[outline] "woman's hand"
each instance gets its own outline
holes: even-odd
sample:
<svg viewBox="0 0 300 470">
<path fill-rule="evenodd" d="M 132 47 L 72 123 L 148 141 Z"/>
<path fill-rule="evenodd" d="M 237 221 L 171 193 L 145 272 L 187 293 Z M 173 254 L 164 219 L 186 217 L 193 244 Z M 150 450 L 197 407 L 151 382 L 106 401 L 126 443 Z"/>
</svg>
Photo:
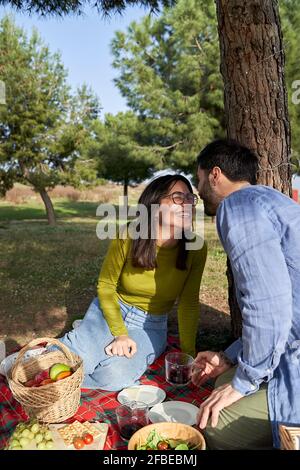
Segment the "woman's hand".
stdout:
<svg viewBox="0 0 300 470">
<path fill-rule="evenodd" d="M 199 386 L 206 382 L 208 379 L 217 377 L 232 367 L 232 365 L 228 359 L 227 361 L 223 354 L 215 352 L 209 351 L 199 352 L 196 358 L 193 365 L 192 378 L 192 382 L 194 385 Z"/>
<path fill-rule="evenodd" d="M 115 338 L 105 349 L 105 353 L 110 356 L 126 356 L 127 358 L 131 358 L 137 351 L 137 347 L 135 341 L 134 341 L 126 335 L 116 336 Z"/>
</svg>

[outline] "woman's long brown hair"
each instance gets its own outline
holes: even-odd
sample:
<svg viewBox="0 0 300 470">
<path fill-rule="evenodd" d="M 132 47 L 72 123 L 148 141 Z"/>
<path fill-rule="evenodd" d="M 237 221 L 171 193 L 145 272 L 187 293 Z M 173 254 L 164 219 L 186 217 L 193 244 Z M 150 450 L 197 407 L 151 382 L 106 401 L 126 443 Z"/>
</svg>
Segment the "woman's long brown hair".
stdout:
<svg viewBox="0 0 300 470">
<path fill-rule="evenodd" d="M 153 180 L 145 189 L 141 195 L 138 202 L 146 207 L 148 220 L 148 237 L 135 239 L 132 242 L 131 254 L 133 267 L 141 267 L 150 270 L 157 267 L 156 258 L 156 240 L 151 238 L 151 206 L 160 204 L 162 198 L 166 196 L 177 181 L 181 181 L 186 184 L 191 193 L 193 193 L 193 189 L 189 181 L 183 176 L 183 175 L 176 174 L 161 176 Z M 178 241 L 178 252 L 176 262 L 176 268 L 182 270 L 188 269 L 186 264 L 188 253 L 186 249 L 186 239 L 183 232 L 182 236 Z"/>
</svg>

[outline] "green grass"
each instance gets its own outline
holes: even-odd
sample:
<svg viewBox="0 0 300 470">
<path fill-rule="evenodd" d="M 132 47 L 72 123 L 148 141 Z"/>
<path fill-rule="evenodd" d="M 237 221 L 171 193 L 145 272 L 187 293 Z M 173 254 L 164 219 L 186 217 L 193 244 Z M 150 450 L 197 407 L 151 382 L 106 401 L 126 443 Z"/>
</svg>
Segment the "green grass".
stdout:
<svg viewBox="0 0 300 470">
<path fill-rule="evenodd" d="M 19 220 L 39 220 L 46 219 L 44 205 L 35 201 L 32 202 L 25 204 L 12 205 L 6 202 L 0 202 L 0 223 L 3 222 Z M 82 201 L 54 200 L 54 206 L 57 219 L 75 217 L 95 217 L 98 203 L 94 202 Z"/>
<path fill-rule="evenodd" d="M 45 335 L 58 336 L 69 329 L 73 320 L 83 315 L 92 299 L 96 294 L 96 286 L 100 268 L 108 246 L 108 240 L 101 241 L 97 238 L 96 227 L 99 220 L 95 215 L 97 203 L 58 200 L 54 203 L 59 223 L 54 227 L 48 227 L 42 205 L 33 202 L 16 206 L 1 202 L 0 207 L 0 312 L 1 332 L 0 337 L 6 340 L 10 349 L 33 338 Z M 206 223 L 206 236 L 209 248 L 208 258 L 201 287 L 202 310 L 199 337 L 201 349 L 224 341 L 228 332 L 229 318 L 218 312 L 226 310 L 227 283 L 225 274 L 226 258 L 218 240 L 214 224 L 207 218 Z"/>
</svg>

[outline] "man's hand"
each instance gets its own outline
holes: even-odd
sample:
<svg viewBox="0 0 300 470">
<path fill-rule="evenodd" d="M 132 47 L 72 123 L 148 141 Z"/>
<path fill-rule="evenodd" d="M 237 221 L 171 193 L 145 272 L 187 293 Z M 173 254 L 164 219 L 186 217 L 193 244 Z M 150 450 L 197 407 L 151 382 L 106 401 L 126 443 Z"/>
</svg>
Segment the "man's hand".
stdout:
<svg viewBox="0 0 300 470">
<path fill-rule="evenodd" d="M 204 429 L 207 425 L 209 418 L 211 418 L 211 426 L 216 427 L 218 423 L 219 414 L 221 410 L 229 406 L 239 400 L 243 395 L 235 390 L 233 388 L 231 384 L 224 384 L 214 390 L 210 396 L 200 405 L 199 410 L 197 417 L 197 423 L 200 428 Z"/>
<path fill-rule="evenodd" d="M 228 361 L 226 362 L 224 358 L 220 353 L 209 351 L 199 352 L 193 364 L 192 379 L 192 383 L 197 386 L 199 386 L 207 381 L 208 379 L 217 377 L 232 367 Z"/>
<path fill-rule="evenodd" d="M 105 349 L 105 353 L 110 356 L 118 355 L 119 356 L 126 356 L 127 358 L 131 358 L 137 351 L 137 347 L 135 341 L 132 340 L 132 339 L 125 335 L 120 335 L 122 336 L 117 336 Z"/>
</svg>

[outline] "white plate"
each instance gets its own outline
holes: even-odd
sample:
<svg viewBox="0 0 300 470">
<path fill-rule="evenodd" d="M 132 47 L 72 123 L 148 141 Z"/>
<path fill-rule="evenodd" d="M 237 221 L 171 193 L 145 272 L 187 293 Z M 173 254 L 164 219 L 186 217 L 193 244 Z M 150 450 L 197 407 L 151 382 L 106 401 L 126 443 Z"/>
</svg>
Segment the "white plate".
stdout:
<svg viewBox="0 0 300 470">
<path fill-rule="evenodd" d="M 189 403 L 181 401 L 168 401 L 156 405 L 150 410 L 149 414 L 149 418 L 152 423 L 163 422 L 176 422 L 185 424 L 192 425 L 196 424 L 196 419 L 198 411 L 198 407 Z"/>
<path fill-rule="evenodd" d="M 158 387 L 147 385 L 139 385 L 123 389 L 117 396 L 118 401 L 122 404 L 127 404 L 136 401 L 142 402 L 146 404 L 150 407 L 162 402 L 165 398 L 166 394 L 163 390 Z"/>
</svg>

